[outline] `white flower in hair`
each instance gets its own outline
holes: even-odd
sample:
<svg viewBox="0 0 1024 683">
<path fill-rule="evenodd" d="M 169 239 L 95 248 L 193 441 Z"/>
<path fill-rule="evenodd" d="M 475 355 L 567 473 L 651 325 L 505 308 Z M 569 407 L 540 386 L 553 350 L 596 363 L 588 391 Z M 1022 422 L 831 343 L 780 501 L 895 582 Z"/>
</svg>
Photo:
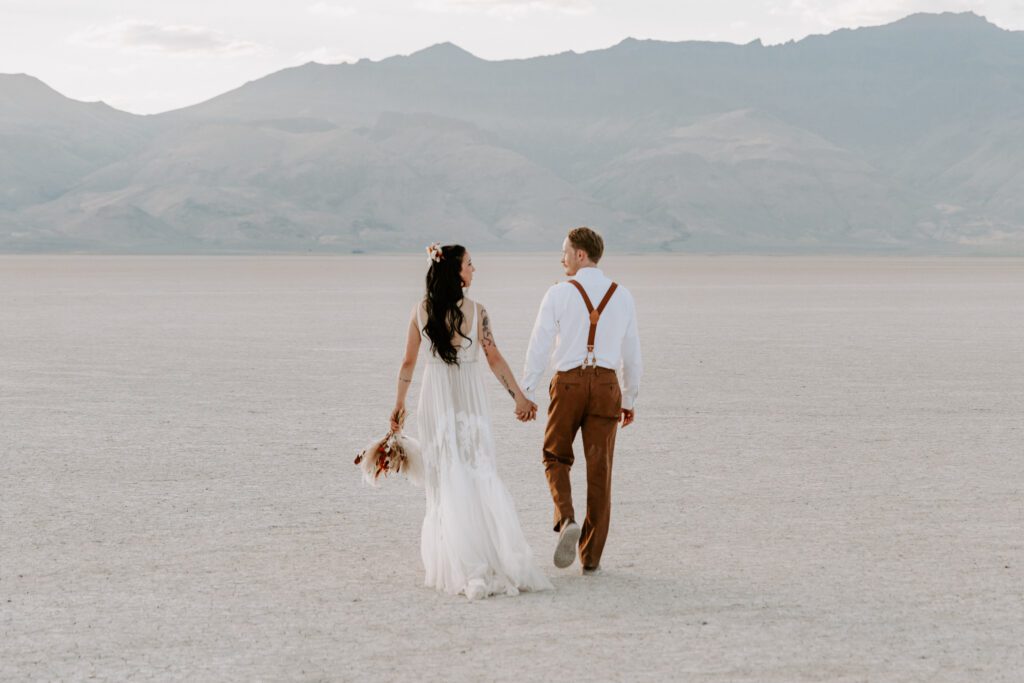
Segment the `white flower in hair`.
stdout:
<svg viewBox="0 0 1024 683">
<path fill-rule="evenodd" d="M 441 246 L 437 241 L 428 246 L 426 249 L 428 255 L 428 259 L 432 262 L 441 262 L 443 258 Z"/>
</svg>

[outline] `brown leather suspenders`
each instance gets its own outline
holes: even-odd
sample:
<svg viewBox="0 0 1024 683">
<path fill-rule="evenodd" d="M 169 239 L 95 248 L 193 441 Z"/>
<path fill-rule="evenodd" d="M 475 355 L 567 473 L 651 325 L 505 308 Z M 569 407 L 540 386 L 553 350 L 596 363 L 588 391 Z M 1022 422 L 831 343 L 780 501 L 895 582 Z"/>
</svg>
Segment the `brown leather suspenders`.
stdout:
<svg viewBox="0 0 1024 683">
<path fill-rule="evenodd" d="M 596 366 L 596 356 L 594 353 L 594 348 L 597 325 L 601 315 L 611 297 L 617 288 L 617 283 L 612 282 L 606 293 L 596 309 L 594 308 L 590 299 L 582 285 L 578 281 L 569 279 L 568 282 L 575 286 L 580 293 L 587 308 L 590 318 L 590 325 L 587 346 L 587 354 L 584 360 L 582 367 Z"/>
</svg>

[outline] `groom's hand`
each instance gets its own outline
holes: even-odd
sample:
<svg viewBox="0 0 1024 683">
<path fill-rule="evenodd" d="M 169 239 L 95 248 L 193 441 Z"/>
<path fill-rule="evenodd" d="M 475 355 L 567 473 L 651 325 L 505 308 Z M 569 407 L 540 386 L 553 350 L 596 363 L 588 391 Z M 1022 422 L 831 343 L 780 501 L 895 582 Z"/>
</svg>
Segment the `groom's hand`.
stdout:
<svg viewBox="0 0 1024 683">
<path fill-rule="evenodd" d="M 621 424 L 622 428 L 627 427 L 633 423 L 635 418 L 635 409 L 621 409 Z"/>
<path fill-rule="evenodd" d="M 537 410 L 538 409 L 537 404 L 531 401 L 528 401 L 528 406 L 526 410 L 520 411 L 516 410 L 516 417 L 522 422 L 527 422 L 536 418 Z"/>
</svg>

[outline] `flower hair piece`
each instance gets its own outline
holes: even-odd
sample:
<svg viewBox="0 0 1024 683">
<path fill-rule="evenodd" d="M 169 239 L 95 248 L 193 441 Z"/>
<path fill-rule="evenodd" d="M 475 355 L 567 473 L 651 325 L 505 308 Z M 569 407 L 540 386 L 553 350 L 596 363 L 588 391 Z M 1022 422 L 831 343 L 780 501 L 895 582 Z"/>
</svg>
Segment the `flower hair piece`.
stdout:
<svg viewBox="0 0 1024 683">
<path fill-rule="evenodd" d="M 443 260 L 441 245 L 437 242 L 430 244 L 426 249 L 430 262 L 438 263 Z"/>
</svg>

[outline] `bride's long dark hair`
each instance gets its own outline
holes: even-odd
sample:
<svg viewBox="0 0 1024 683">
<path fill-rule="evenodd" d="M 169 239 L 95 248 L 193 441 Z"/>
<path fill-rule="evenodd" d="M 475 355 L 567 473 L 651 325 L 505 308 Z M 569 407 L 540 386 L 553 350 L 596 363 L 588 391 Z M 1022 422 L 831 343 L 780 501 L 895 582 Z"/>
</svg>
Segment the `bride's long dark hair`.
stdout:
<svg viewBox="0 0 1024 683">
<path fill-rule="evenodd" d="M 460 272 L 465 251 L 464 247 L 458 244 L 441 246 L 441 261 L 432 261 L 426 276 L 425 305 L 427 320 L 423 330 L 431 342 L 432 352 L 449 365 L 458 365 L 458 350 L 452 342 L 456 335 L 469 340 L 462 330 L 465 317 L 459 305 L 464 297 Z"/>
</svg>

